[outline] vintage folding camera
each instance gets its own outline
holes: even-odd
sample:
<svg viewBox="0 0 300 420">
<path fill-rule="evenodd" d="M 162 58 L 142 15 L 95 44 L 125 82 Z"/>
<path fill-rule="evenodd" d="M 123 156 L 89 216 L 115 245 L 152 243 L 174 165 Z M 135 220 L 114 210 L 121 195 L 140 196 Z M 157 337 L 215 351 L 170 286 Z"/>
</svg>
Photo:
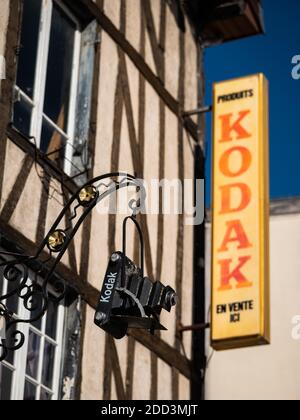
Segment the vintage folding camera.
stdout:
<svg viewBox="0 0 300 420">
<path fill-rule="evenodd" d="M 149 278 L 143 276 L 142 272 L 123 252 L 116 252 L 111 256 L 105 277 L 98 305 L 95 316 L 95 324 L 110 334 L 117 339 L 121 339 L 126 335 L 128 328 L 146 329 L 153 333 L 156 330 L 167 330 L 159 323 L 159 317 L 163 309 L 170 312 L 172 307 L 176 305 L 177 301 L 177 296 L 174 290 L 170 286 L 165 287 L 162 283 L 158 282 L 153 283 Z"/>
</svg>

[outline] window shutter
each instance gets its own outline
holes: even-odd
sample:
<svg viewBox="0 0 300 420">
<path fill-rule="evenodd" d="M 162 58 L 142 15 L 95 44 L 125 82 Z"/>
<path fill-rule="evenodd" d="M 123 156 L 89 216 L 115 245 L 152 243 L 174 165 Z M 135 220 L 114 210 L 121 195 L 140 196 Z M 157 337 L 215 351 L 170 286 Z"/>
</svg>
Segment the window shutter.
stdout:
<svg viewBox="0 0 300 420">
<path fill-rule="evenodd" d="M 85 29 L 82 33 L 80 64 L 76 111 L 76 120 L 74 144 L 73 164 L 77 167 L 72 169 L 72 176 L 76 177 L 75 179 L 76 183 L 81 184 L 87 180 L 87 174 L 84 174 L 77 177 L 75 176 L 80 173 L 88 170 L 90 166 L 89 141 L 91 110 L 94 71 L 95 49 L 95 44 L 97 41 L 98 30 L 97 32 L 97 22 L 93 20 Z"/>
</svg>

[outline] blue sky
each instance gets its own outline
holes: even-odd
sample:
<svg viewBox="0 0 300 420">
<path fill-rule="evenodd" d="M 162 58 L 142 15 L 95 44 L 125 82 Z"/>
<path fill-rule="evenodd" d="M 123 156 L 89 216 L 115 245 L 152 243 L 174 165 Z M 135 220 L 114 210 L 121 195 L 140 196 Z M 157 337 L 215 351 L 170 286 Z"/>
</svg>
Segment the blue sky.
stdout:
<svg viewBox="0 0 300 420">
<path fill-rule="evenodd" d="M 300 80 L 296 81 L 292 78 L 291 73 L 293 66 L 291 62 L 293 56 L 300 55 L 300 0 L 263 0 L 266 30 L 266 35 L 258 36 L 213 47 L 207 48 L 205 54 L 206 84 L 206 104 L 212 104 L 212 83 L 259 72 L 264 73 L 270 82 L 270 153 L 271 171 L 270 182 L 271 198 L 284 198 L 292 196 L 300 196 Z M 207 185 L 206 192 L 207 206 L 210 206 L 211 199 L 211 116 L 207 117 L 207 160 L 206 165 Z"/>
</svg>

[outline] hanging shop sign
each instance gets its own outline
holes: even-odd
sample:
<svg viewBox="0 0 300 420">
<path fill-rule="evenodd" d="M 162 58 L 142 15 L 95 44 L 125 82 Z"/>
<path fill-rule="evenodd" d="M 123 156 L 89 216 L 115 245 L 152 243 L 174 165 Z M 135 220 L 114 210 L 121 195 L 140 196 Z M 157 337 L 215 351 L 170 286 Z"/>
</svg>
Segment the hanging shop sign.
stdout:
<svg viewBox="0 0 300 420">
<path fill-rule="evenodd" d="M 268 138 L 268 82 L 262 74 L 215 84 L 214 89 L 213 191 L 212 250 L 212 345 L 214 349 L 221 350 L 266 344 L 270 343 L 269 300 L 269 161 Z"/>
</svg>

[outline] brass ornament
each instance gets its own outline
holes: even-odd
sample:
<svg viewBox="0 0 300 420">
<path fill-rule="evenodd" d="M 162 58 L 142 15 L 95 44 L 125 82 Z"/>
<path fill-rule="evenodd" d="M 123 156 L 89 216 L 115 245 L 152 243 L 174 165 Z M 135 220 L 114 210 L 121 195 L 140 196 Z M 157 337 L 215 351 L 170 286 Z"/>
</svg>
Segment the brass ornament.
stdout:
<svg viewBox="0 0 300 420">
<path fill-rule="evenodd" d="M 49 236 L 48 241 L 48 248 L 53 252 L 59 252 L 61 251 L 66 240 L 66 236 L 64 232 L 59 230 L 54 232 Z"/>
<path fill-rule="evenodd" d="M 80 192 L 78 196 L 79 203 L 84 206 L 87 206 L 96 199 L 97 195 L 97 189 L 93 186 L 86 186 L 88 187 L 84 187 Z"/>
</svg>

